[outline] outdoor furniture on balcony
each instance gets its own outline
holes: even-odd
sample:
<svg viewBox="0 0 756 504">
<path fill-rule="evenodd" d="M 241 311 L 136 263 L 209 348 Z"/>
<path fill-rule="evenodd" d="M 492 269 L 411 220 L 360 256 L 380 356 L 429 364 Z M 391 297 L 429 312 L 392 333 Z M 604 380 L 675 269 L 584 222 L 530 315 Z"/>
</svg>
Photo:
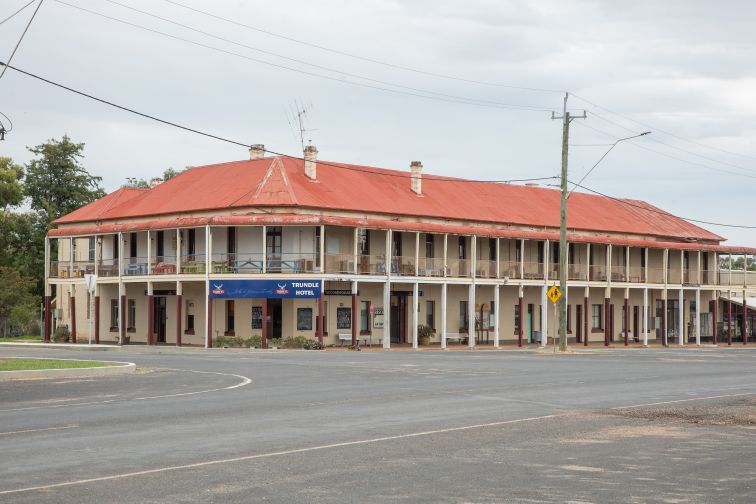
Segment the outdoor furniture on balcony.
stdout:
<svg viewBox="0 0 756 504">
<path fill-rule="evenodd" d="M 262 265 L 262 260 L 250 259 L 235 259 L 237 260 L 230 261 L 229 264 L 232 270 L 237 273 L 262 273 L 263 268 Z"/>
<path fill-rule="evenodd" d="M 144 275 L 147 273 L 148 265 L 147 263 L 130 263 L 125 266 L 124 270 L 124 274 L 128 276 L 133 276 Z"/>
<path fill-rule="evenodd" d="M 176 265 L 174 264 L 162 262 L 157 262 L 152 270 L 152 274 L 157 275 L 176 274 Z"/>
<path fill-rule="evenodd" d="M 206 266 L 204 262 L 190 262 L 182 266 L 182 272 L 185 274 L 205 274 L 205 266 Z"/>
</svg>

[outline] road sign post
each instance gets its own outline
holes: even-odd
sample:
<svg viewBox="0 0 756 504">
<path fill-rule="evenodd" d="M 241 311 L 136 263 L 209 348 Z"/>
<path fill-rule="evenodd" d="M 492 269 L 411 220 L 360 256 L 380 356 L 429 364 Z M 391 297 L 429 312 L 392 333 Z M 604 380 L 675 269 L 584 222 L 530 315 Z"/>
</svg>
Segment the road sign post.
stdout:
<svg viewBox="0 0 756 504">
<path fill-rule="evenodd" d="M 554 319 L 556 323 L 557 320 L 557 304 L 562 296 L 562 292 L 557 285 L 553 285 L 547 292 L 547 296 L 553 304 L 554 310 Z M 553 341 L 554 341 L 554 351 L 556 354 L 556 348 L 557 340 L 559 332 L 555 323 L 555 330 Z"/>
</svg>

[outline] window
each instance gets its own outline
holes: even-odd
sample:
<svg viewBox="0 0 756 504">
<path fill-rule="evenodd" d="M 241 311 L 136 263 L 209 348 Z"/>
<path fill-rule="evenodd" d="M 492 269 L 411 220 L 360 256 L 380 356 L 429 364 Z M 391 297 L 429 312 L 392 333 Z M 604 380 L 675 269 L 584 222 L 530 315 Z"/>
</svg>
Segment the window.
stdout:
<svg viewBox="0 0 756 504">
<path fill-rule="evenodd" d="M 543 263 L 544 261 L 544 252 L 545 242 L 541 241 L 539 241 L 537 245 L 538 263 Z"/>
<path fill-rule="evenodd" d="M 311 331 L 313 328 L 313 313 L 312 308 L 297 308 L 297 331 Z"/>
<path fill-rule="evenodd" d="M 358 251 L 359 255 L 363 255 L 365 256 L 370 254 L 369 230 L 365 229 L 358 229 Z"/>
<path fill-rule="evenodd" d="M 594 262 L 595 248 L 593 247 L 590 248 L 589 259 L 589 266 L 593 266 Z"/>
<path fill-rule="evenodd" d="M 515 243 L 515 258 L 517 262 L 521 262 L 522 252 L 522 241 L 518 239 Z"/>
<path fill-rule="evenodd" d="M 252 306 L 251 329 L 262 329 L 262 306 Z"/>
<path fill-rule="evenodd" d="M 137 256 L 137 233 L 130 233 L 129 243 L 130 247 L 130 258 L 136 258 Z"/>
<path fill-rule="evenodd" d="M 112 299 L 110 303 L 110 331 L 117 331 L 118 327 L 118 299 Z"/>
<path fill-rule="evenodd" d="M 560 245 L 558 242 L 554 242 L 552 248 L 552 255 L 551 260 L 554 265 L 558 265 L 559 263 L 560 249 Z"/>
<path fill-rule="evenodd" d="M 118 235 L 113 235 L 112 237 L 113 259 L 118 259 L 119 257 L 119 251 L 120 249 Z"/>
<path fill-rule="evenodd" d="M 321 227 L 317 226 L 315 229 L 315 241 L 314 246 L 316 267 L 320 268 L 321 243 Z"/>
<path fill-rule="evenodd" d="M 186 308 L 185 310 L 186 316 L 185 333 L 194 334 L 195 324 L 194 306 L 194 302 L 190 300 L 185 300 Z"/>
<path fill-rule="evenodd" d="M 76 255 L 77 247 L 77 239 L 72 239 L 71 242 L 72 249 L 71 250 L 71 257 L 72 257 L 74 261 L 78 260 L 77 253 Z"/>
<path fill-rule="evenodd" d="M 164 231 L 157 231 L 156 236 L 156 252 L 157 260 L 160 261 L 164 256 Z"/>
<path fill-rule="evenodd" d="M 135 299 L 129 299 L 127 302 L 127 330 L 131 331 L 135 331 L 136 311 L 136 306 Z"/>
<path fill-rule="evenodd" d="M 459 302 L 459 326 L 460 332 L 467 331 L 468 329 L 468 302 L 463 300 Z"/>
<path fill-rule="evenodd" d="M 458 239 L 458 251 L 459 259 L 466 259 L 467 255 L 466 250 L 467 252 L 466 240 L 464 236 L 460 236 Z"/>
<path fill-rule="evenodd" d="M 93 262 L 95 261 L 95 251 L 96 241 L 94 237 L 90 237 L 88 241 L 88 261 Z"/>
<path fill-rule="evenodd" d="M 281 253 L 282 231 L 282 227 L 268 227 L 266 230 L 266 250 L 268 258 L 280 259 Z"/>
<path fill-rule="evenodd" d="M 236 227 L 227 227 L 227 254 L 236 254 Z"/>
<path fill-rule="evenodd" d="M 426 325 L 431 328 L 435 330 L 435 301 L 426 301 Z"/>
<path fill-rule="evenodd" d="M 591 320 L 592 324 L 592 329 L 603 329 L 602 318 L 602 304 L 592 304 Z"/>
<path fill-rule="evenodd" d="M 514 333 L 515 335 L 519 335 L 520 329 L 520 307 L 519 303 L 514 305 Z"/>
<path fill-rule="evenodd" d="M 642 251 L 641 249 L 640 260 L 641 268 L 645 268 L 646 266 L 646 253 L 645 253 L 647 249 L 643 249 Z"/>
<path fill-rule="evenodd" d="M 497 239 L 489 238 L 488 242 L 489 250 L 489 259 L 492 261 L 496 261 L 497 258 L 496 253 L 496 247 Z"/>
<path fill-rule="evenodd" d="M 337 329 L 351 329 L 351 318 L 352 314 L 351 312 L 351 308 L 345 307 L 337 307 Z"/>
<path fill-rule="evenodd" d="M 569 243 L 568 244 L 568 264 L 575 264 L 575 260 L 574 256 L 575 248 L 573 244 Z"/>
<path fill-rule="evenodd" d="M 401 232 L 396 231 L 392 233 L 392 251 L 393 257 L 402 257 L 402 236 Z"/>
<path fill-rule="evenodd" d="M 702 267 L 703 271 L 708 271 L 708 254 L 706 253 L 702 253 Z"/>
<path fill-rule="evenodd" d="M 434 235 L 430 234 L 425 234 L 425 258 L 434 258 Z"/>
<path fill-rule="evenodd" d="M 360 329 L 361 333 L 371 333 L 370 324 L 370 301 L 360 301 Z"/>
<path fill-rule="evenodd" d="M 194 256 L 196 252 L 196 229 L 189 229 L 187 235 L 188 233 L 187 244 L 187 253 L 189 261 L 195 261 Z"/>
<path fill-rule="evenodd" d="M 235 319 L 234 315 L 235 309 L 235 300 L 226 300 L 225 304 L 226 316 L 226 335 L 234 335 L 234 331 Z"/>
</svg>

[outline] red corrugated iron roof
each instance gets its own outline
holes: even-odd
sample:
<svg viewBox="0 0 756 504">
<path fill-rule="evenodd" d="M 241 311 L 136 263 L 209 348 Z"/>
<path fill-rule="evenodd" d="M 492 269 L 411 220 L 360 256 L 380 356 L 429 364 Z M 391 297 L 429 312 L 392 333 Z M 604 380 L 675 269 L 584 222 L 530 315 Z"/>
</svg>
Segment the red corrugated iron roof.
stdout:
<svg viewBox="0 0 756 504">
<path fill-rule="evenodd" d="M 282 157 L 247 160 L 193 168 L 149 190 L 138 191 L 123 189 L 57 220 L 59 224 L 78 222 L 120 220 L 138 217 L 153 217 L 192 212 L 261 206 L 298 207 L 390 215 L 427 217 L 485 223 L 508 224 L 553 229 L 559 227 L 559 191 L 548 188 L 463 180 L 423 175 L 421 197 L 412 192 L 407 172 L 327 162 L 318 162 L 316 182 L 305 177 L 302 160 Z M 606 232 L 651 236 L 671 240 L 697 240 L 717 242 L 724 238 L 645 203 L 634 200 L 619 200 L 574 192 L 569 201 L 568 227 L 577 231 Z M 124 193 L 105 205 L 102 200 Z"/>
<path fill-rule="evenodd" d="M 374 229 L 449 234 L 499 238 L 545 240 L 559 240 L 558 232 L 510 230 L 495 229 L 487 227 L 434 223 L 412 222 L 377 219 L 367 219 L 309 214 L 255 214 L 173 219 L 161 219 L 131 223 L 70 226 L 51 230 L 48 235 L 54 237 L 77 236 L 148 230 L 186 228 L 210 225 L 215 226 L 265 225 L 274 226 L 313 226 L 318 225 L 356 227 Z M 658 248 L 667 248 L 681 250 L 704 250 L 737 254 L 756 254 L 756 248 L 722 246 L 714 244 L 691 243 L 633 239 L 618 237 L 580 235 L 570 232 L 567 239 L 573 243 L 597 243 L 624 246 Z"/>
</svg>

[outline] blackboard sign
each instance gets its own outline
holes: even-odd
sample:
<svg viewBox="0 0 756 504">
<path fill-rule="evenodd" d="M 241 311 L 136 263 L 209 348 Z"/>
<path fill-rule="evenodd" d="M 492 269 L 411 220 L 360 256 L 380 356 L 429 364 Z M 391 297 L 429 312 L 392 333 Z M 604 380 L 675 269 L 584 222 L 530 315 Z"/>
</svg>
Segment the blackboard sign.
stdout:
<svg viewBox="0 0 756 504">
<path fill-rule="evenodd" d="M 339 307 L 337 310 L 337 329 L 350 329 L 352 325 L 351 318 L 352 317 L 351 308 L 343 307 Z"/>
<path fill-rule="evenodd" d="M 312 308 L 297 308 L 297 330 L 305 330 L 307 331 L 312 330 L 313 324 L 312 318 L 313 320 Z"/>
<path fill-rule="evenodd" d="M 325 296 L 350 296 L 353 294 L 352 293 L 351 289 L 327 289 L 323 291 Z M 359 296 L 359 289 L 356 294 Z"/>
<path fill-rule="evenodd" d="M 262 329 L 262 306 L 252 306 L 252 318 L 251 325 L 252 329 Z"/>
</svg>

